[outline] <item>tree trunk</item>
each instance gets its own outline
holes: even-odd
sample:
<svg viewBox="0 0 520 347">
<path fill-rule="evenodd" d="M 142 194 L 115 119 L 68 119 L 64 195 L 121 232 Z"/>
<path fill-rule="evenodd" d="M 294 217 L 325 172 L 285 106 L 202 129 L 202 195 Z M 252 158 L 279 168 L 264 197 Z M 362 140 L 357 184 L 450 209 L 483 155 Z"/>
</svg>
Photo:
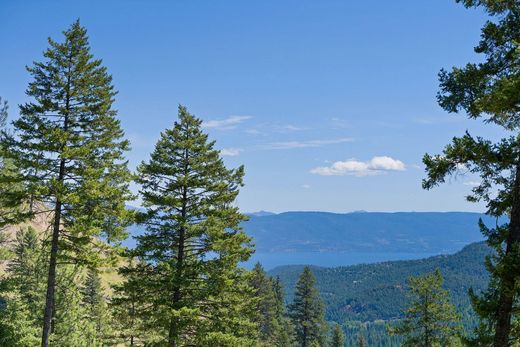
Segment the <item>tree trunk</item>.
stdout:
<svg viewBox="0 0 520 347">
<path fill-rule="evenodd" d="M 495 329 L 494 344 L 495 347 L 509 347 L 509 341 L 511 329 L 511 321 L 513 308 L 514 298 L 515 281 L 520 275 L 511 270 L 507 270 L 502 274 L 500 284 L 500 291 L 499 302 L 497 312 L 497 317 Z M 517 248 L 520 243 L 520 161 L 517 163 L 515 181 L 513 189 L 512 204 L 508 234 L 506 246 L 505 258 L 507 259 L 511 256 L 516 257 L 518 252 Z"/>
<path fill-rule="evenodd" d="M 177 254 L 176 275 L 177 279 L 173 289 L 172 302 L 172 306 L 174 307 L 181 301 L 181 289 L 179 285 L 179 281 L 182 277 L 185 250 L 184 249 L 186 239 L 184 224 L 179 231 L 179 242 L 176 250 Z M 179 333 L 178 323 L 175 318 L 171 318 L 170 322 L 169 337 L 168 347 L 175 347 L 177 338 Z M 181 219 L 184 223 L 186 219 L 187 209 L 187 187 L 183 187 L 182 200 Z M 185 149 L 184 158 L 185 162 L 184 167 L 184 175 L 188 175 L 188 151 Z"/>
<path fill-rule="evenodd" d="M 43 326 L 42 339 L 41 347 L 49 347 L 49 337 L 51 333 L 51 329 L 53 313 L 55 291 L 56 279 L 56 268 L 58 248 L 58 244 L 61 221 L 61 202 L 58 200 L 55 205 L 54 216 L 54 220 L 50 255 L 48 276 L 46 298 Z M 60 177 L 63 179 L 64 164 L 65 162 L 62 158 L 60 165 Z"/>
<path fill-rule="evenodd" d="M 56 283 L 56 268 L 59 238 L 61 223 L 62 203 L 58 195 L 56 199 L 54 211 L 54 220 L 51 244 L 51 250 L 49 264 L 47 287 L 42 336 L 42 340 L 41 347 L 49 347 L 49 339 L 51 332 L 52 323 L 54 312 L 55 289 Z M 63 126 L 64 132 L 68 131 L 69 125 L 70 97 L 70 66 L 69 64 L 65 107 L 66 113 L 64 117 Z M 61 157 L 60 161 L 58 177 L 58 184 L 62 184 L 64 182 L 65 172 L 65 158 Z M 66 147 L 66 143 L 62 143 L 62 149 Z M 69 57 L 69 62 L 71 63 L 71 57 Z"/>
</svg>

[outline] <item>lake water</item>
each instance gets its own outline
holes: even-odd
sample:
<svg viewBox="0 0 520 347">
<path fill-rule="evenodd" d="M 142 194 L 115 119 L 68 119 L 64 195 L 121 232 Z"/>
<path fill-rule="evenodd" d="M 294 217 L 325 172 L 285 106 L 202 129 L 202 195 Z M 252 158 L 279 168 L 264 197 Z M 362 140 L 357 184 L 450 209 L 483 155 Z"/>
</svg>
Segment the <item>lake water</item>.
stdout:
<svg viewBox="0 0 520 347">
<path fill-rule="evenodd" d="M 332 267 L 353 265 L 367 263 L 373 263 L 397 260 L 412 260 L 425 258 L 439 254 L 425 253 L 349 253 L 305 252 L 293 253 L 257 253 L 253 254 L 250 260 L 243 265 L 250 270 L 257 262 L 261 263 L 265 270 L 269 270 L 282 265 L 313 265 L 327 267 Z"/>
</svg>

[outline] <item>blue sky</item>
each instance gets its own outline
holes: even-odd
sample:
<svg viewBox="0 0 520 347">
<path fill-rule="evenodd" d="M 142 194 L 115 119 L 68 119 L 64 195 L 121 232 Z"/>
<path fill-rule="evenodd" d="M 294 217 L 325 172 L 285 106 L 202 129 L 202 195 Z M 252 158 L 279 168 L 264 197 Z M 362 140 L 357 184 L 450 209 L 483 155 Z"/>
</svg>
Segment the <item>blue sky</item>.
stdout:
<svg viewBox="0 0 520 347">
<path fill-rule="evenodd" d="M 12 119 L 17 115 L 17 105 L 27 100 L 24 94 L 29 78 L 24 66 L 41 59 L 49 36 L 60 41 L 62 32 L 78 17 L 88 29 L 93 53 L 105 62 L 119 91 L 116 104 L 120 118 L 133 147 L 128 156 L 132 167 L 148 156 L 160 132 L 174 123 L 178 104 L 186 105 L 190 111 L 205 121 L 205 129 L 223 151 L 228 166 L 246 165 L 246 180 L 238 204 L 245 211 L 268 210 L 278 212 L 292 210 L 313 210 L 343 212 L 358 210 L 381 211 L 481 211 L 484 207 L 465 202 L 464 197 L 476 178 L 462 175 L 428 193 L 420 188 L 425 173 L 420 161 L 425 152 L 438 153 L 451 138 L 468 130 L 475 134 L 495 138 L 501 136 L 500 129 L 443 112 L 434 99 L 438 88 L 437 74 L 440 69 L 479 60 L 472 49 L 479 39 L 480 29 L 486 18 L 480 11 L 465 9 L 452 0 L 338 1 L 267 0 L 255 1 L 32 1 L 2 0 L 0 7 L 0 95 L 10 102 Z"/>
</svg>

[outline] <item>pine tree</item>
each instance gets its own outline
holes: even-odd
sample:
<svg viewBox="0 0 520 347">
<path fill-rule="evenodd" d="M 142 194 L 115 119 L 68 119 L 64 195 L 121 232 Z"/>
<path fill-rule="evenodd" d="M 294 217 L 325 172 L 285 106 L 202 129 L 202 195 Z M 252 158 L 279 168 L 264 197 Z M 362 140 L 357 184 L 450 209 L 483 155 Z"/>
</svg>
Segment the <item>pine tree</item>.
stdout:
<svg viewBox="0 0 520 347">
<path fill-rule="evenodd" d="M 333 331 L 331 340 L 330 347 L 345 347 L 345 336 L 343 331 L 340 325 L 336 324 Z"/>
<path fill-rule="evenodd" d="M 274 341 L 274 345 L 282 347 L 292 347 L 294 344 L 294 329 L 291 320 L 288 316 L 285 303 L 285 293 L 283 285 L 281 282 L 279 277 L 275 277 L 277 278 L 271 279 L 274 295 L 275 301 L 275 313 L 278 321 L 278 325 L 280 329 L 276 334 Z"/>
<path fill-rule="evenodd" d="M 149 312 L 147 309 L 148 299 L 144 293 L 142 278 L 146 278 L 147 273 L 138 273 L 142 270 L 146 270 L 146 266 L 141 266 L 129 258 L 129 264 L 119 269 L 119 274 L 126 280 L 120 284 L 113 285 L 114 293 L 111 302 L 111 309 L 112 315 L 116 320 L 115 328 L 118 332 L 117 343 L 132 347 L 137 346 L 145 342 L 151 344 L 151 341 L 157 340 L 153 335 L 154 325 L 147 327 L 146 321 L 152 321 L 148 316 Z"/>
<path fill-rule="evenodd" d="M 128 142 L 122 138 L 124 134 L 112 108 L 113 99 L 116 93 L 111 83 L 111 77 L 98 59 L 94 59 L 90 52 L 86 31 L 77 20 L 64 34 L 64 43 L 59 43 L 49 38 L 49 48 L 44 52 L 45 62 L 36 62 L 28 70 L 33 79 L 25 93 L 34 100 L 20 106 L 21 117 L 13 123 L 14 134 L 2 138 L 2 157 L 12 160 L 19 173 L 16 177 L 1 175 L 0 187 L 22 182 L 24 189 L 20 192 L 4 197 L 5 205 L 13 210 L 2 215 L 2 224 L 13 224 L 33 218 L 36 213 L 53 213 L 51 242 L 48 268 L 46 300 L 43 317 L 42 346 L 48 347 L 56 292 L 57 263 L 59 258 L 66 262 L 72 262 L 97 266 L 110 249 L 105 243 L 95 242 L 94 238 L 103 235 L 108 242 L 118 241 L 123 237 L 127 216 L 125 201 L 129 199 L 128 182 L 130 176 L 122 154 L 128 149 Z M 25 206 L 33 199 L 49 208 L 35 210 Z M 14 209 L 25 205 L 24 209 Z"/>
<path fill-rule="evenodd" d="M 358 335 L 357 347 L 366 347 L 366 342 L 364 334 L 361 331 Z"/>
<path fill-rule="evenodd" d="M 284 306 L 284 301 L 283 287 L 279 280 L 270 278 L 258 262 L 251 272 L 250 284 L 254 291 L 256 301 L 255 320 L 259 328 L 259 333 L 260 341 L 266 346 L 291 346 L 291 334 L 290 323 L 286 317 Z"/>
<path fill-rule="evenodd" d="M 43 243 L 35 230 L 30 228 L 18 230 L 13 251 L 14 256 L 9 263 L 6 278 L 0 282 L 1 294 L 6 298 L 6 304 L 0 315 L 0 346 L 31 347 L 39 345 L 40 339 L 41 311 L 45 304 L 46 260 L 48 254 L 48 245 Z M 49 338 L 54 345 L 66 347 L 99 346 L 101 342 L 96 338 L 89 338 L 95 335 L 95 323 L 89 320 L 80 302 L 81 294 L 80 288 L 75 284 L 81 279 L 82 275 L 75 265 L 62 265 L 58 268 L 57 277 L 57 293 L 55 303 L 55 329 Z"/>
<path fill-rule="evenodd" d="M 496 249 L 497 255 L 487 262 L 492 277 L 488 291 L 480 298 L 473 296 L 474 307 L 481 319 L 475 343 L 504 347 L 520 341 L 520 336 L 513 333 L 511 329 L 512 322 L 518 319 L 515 306 L 519 299 L 519 288 L 516 284 L 520 275 L 520 203 L 520 111 L 518 106 L 520 102 L 520 5 L 518 1 L 486 0 L 457 0 L 467 7 L 480 7 L 493 18 L 484 25 L 480 42 L 474 51 L 484 56 L 483 63 L 469 64 L 462 68 L 453 68 L 450 72 L 442 70 L 440 74 L 441 91 L 438 96 L 439 105 L 449 112 L 464 111 L 470 119 L 482 118 L 484 122 L 500 126 L 505 132 L 505 137 L 496 143 L 468 134 L 455 138 L 444 150 L 442 155 L 425 155 L 423 160 L 427 168 L 428 177 L 423 183 L 424 188 L 429 189 L 444 182 L 447 176 L 463 171 L 479 175 L 481 182 L 466 199 L 473 202 L 482 201 L 487 203 L 487 213 L 492 216 L 509 215 L 509 223 L 490 230 L 481 224 L 489 245 Z"/>
<path fill-rule="evenodd" d="M 38 337 L 39 329 L 39 318 L 38 314 L 42 308 L 44 288 L 43 284 L 45 276 L 44 270 L 41 265 L 43 256 L 37 234 L 33 228 L 19 229 L 16 235 L 14 255 L 10 262 L 7 270 L 8 274 L 0 283 L 1 294 L 6 300 L 5 306 L 0 315 L 0 345 L 18 347 L 37 346 L 39 341 Z"/>
<path fill-rule="evenodd" d="M 94 336 L 91 338 L 101 341 L 110 341 L 111 333 L 110 317 L 107 306 L 107 303 L 103 293 L 103 287 L 101 283 L 101 279 L 97 270 L 95 269 L 88 269 L 82 290 L 82 305 L 86 313 L 86 318 L 95 325 Z"/>
<path fill-rule="evenodd" d="M 435 272 L 421 276 L 409 278 L 408 283 L 412 301 L 409 308 L 405 311 L 405 318 L 394 328 L 390 330 L 391 334 L 404 336 L 403 346 L 416 347 L 427 347 L 442 346 L 446 347 L 455 346 L 460 346 L 460 318 L 457 314 L 454 307 L 449 301 L 449 293 L 442 288 L 443 282 L 441 271 L 437 270 Z"/>
<path fill-rule="evenodd" d="M 201 120 L 188 113 L 185 107 L 179 106 L 179 119 L 172 128 L 163 132 L 148 162 L 143 162 L 138 169 L 138 183 L 142 186 L 140 191 L 146 211 L 139 218 L 140 223 L 146 226 L 145 234 L 139 237 L 133 256 L 140 260 L 140 265 L 133 275 L 139 276 L 143 291 L 150 301 L 150 317 L 156 330 L 168 346 L 206 345 L 211 346 L 253 345 L 257 329 L 252 321 L 254 306 L 252 291 L 246 280 L 245 271 L 237 266 L 239 262 L 247 260 L 251 254 L 250 239 L 241 229 L 240 224 L 245 218 L 233 204 L 242 184 L 243 168 L 227 170 L 214 145 L 201 130 Z"/>
<path fill-rule="evenodd" d="M 324 319 L 324 305 L 320 297 L 318 290 L 315 286 L 315 279 L 309 267 L 306 266 L 300 276 L 296 286 L 295 294 L 293 303 L 289 307 L 289 313 L 295 328 L 296 340 L 300 347 L 310 347 L 316 345 L 323 347 L 326 346 L 326 323 Z"/>
</svg>

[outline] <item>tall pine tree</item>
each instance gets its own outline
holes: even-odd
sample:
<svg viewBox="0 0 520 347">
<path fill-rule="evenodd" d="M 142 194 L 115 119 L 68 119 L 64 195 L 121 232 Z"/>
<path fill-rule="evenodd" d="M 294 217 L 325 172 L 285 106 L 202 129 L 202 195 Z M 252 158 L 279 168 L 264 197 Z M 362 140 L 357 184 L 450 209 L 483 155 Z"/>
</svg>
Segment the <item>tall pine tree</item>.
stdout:
<svg viewBox="0 0 520 347">
<path fill-rule="evenodd" d="M 326 332 L 327 328 L 324 316 L 324 305 L 322 301 L 318 290 L 315 285 L 316 281 L 309 267 L 306 266 L 300 276 L 296 286 L 295 294 L 293 303 L 289 307 L 289 313 L 295 328 L 296 340 L 300 347 L 306 347 L 317 346 L 326 347 Z"/>
<path fill-rule="evenodd" d="M 141 261 L 132 276 L 140 276 L 143 294 L 149 298 L 152 311 L 150 316 L 164 343 L 170 347 L 198 345 L 207 346 L 252 346 L 256 337 L 256 326 L 252 320 L 254 305 L 252 291 L 247 282 L 244 271 L 237 264 L 248 259 L 253 249 L 249 245 L 250 239 L 241 229 L 240 224 L 245 218 L 234 204 L 242 184 L 243 168 L 227 169 L 213 144 L 201 130 L 201 121 L 189 113 L 185 107 L 179 106 L 179 119 L 172 128 L 162 133 L 148 162 L 143 162 L 138 169 L 138 183 L 142 186 L 140 191 L 146 211 L 140 217 L 140 223 L 146 226 L 145 234 L 139 237 L 134 253 Z"/>
<path fill-rule="evenodd" d="M 466 199 L 473 202 L 482 201 L 487 203 L 487 213 L 492 216 L 509 215 L 509 223 L 493 229 L 482 228 L 490 246 L 496 249 L 498 255 L 487 262 L 492 277 L 488 291 L 480 298 L 473 296 L 474 308 L 481 318 L 481 324 L 477 332 L 476 344 L 504 347 L 520 340 L 520 336 L 512 332 L 512 324 L 518 311 L 515 307 L 518 303 L 520 291 L 517 283 L 520 276 L 520 110 L 520 2 L 513 0 L 457 0 L 466 6 L 481 8 L 492 17 L 483 27 L 480 44 L 474 49 L 476 53 L 483 55 L 483 62 L 476 64 L 468 64 L 462 68 L 453 68 L 450 72 L 442 70 L 440 74 L 440 91 L 438 97 L 439 105 L 449 112 L 465 111 L 469 118 L 478 119 L 501 127 L 506 133 L 503 139 L 495 143 L 466 133 L 463 137 L 455 137 L 444 150 L 442 155 L 425 155 L 423 160 L 427 168 L 428 177 L 423 181 L 423 187 L 429 189 L 444 182 L 446 177 L 460 171 L 469 172 L 480 176 L 480 183 Z"/>
<path fill-rule="evenodd" d="M 0 146 L 3 157 L 12 160 L 19 173 L 16 177 L 5 175 L 0 176 L 0 187 L 22 182 L 24 189 L 4 198 L 7 207 L 12 208 L 12 213 L 3 215 L 3 224 L 16 223 L 32 218 L 37 213 L 53 213 L 51 242 L 48 269 L 46 299 L 43 318 L 42 347 L 48 347 L 55 303 L 57 263 L 60 256 L 70 262 L 89 264 L 95 266 L 109 249 L 103 242 L 96 242 L 95 238 L 103 234 L 107 241 L 117 241 L 123 237 L 126 220 L 125 201 L 129 198 L 128 181 L 130 177 L 123 154 L 129 147 L 112 106 L 115 93 L 111 77 L 98 59 L 94 59 L 90 51 L 86 30 L 76 21 L 64 34 L 64 40 L 61 44 L 49 38 L 49 48 L 44 52 L 45 62 L 35 62 L 28 70 L 32 78 L 26 93 L 34 100 L 20 106 L 21 117 L 13 123 L 14 134 L 4 137 Z M 38 210 L 28 208 L 29 202 L 34 199 L 46 207 Z M 26 205 L 24 209 L 15 208 Z"/>
<path fill-rule="evenodd" d="M 449 293 L 442 288 L 443 278 L 440 271 L 436 270 L 435 272 L 417 277 L 411 277 L 408 281 L 412 301 L 410 306 L 405 313 L 405 318 L 394 328 L 390 330 L 391 334 L 398 335 L 402 335 L 404 338 L 402 345 L 406 347 L 435 347 L 439 346 L 450 347 L 460 346 L 460 318 L 457 314 L 454 307 L 449 301 Z"/>
</svg>

